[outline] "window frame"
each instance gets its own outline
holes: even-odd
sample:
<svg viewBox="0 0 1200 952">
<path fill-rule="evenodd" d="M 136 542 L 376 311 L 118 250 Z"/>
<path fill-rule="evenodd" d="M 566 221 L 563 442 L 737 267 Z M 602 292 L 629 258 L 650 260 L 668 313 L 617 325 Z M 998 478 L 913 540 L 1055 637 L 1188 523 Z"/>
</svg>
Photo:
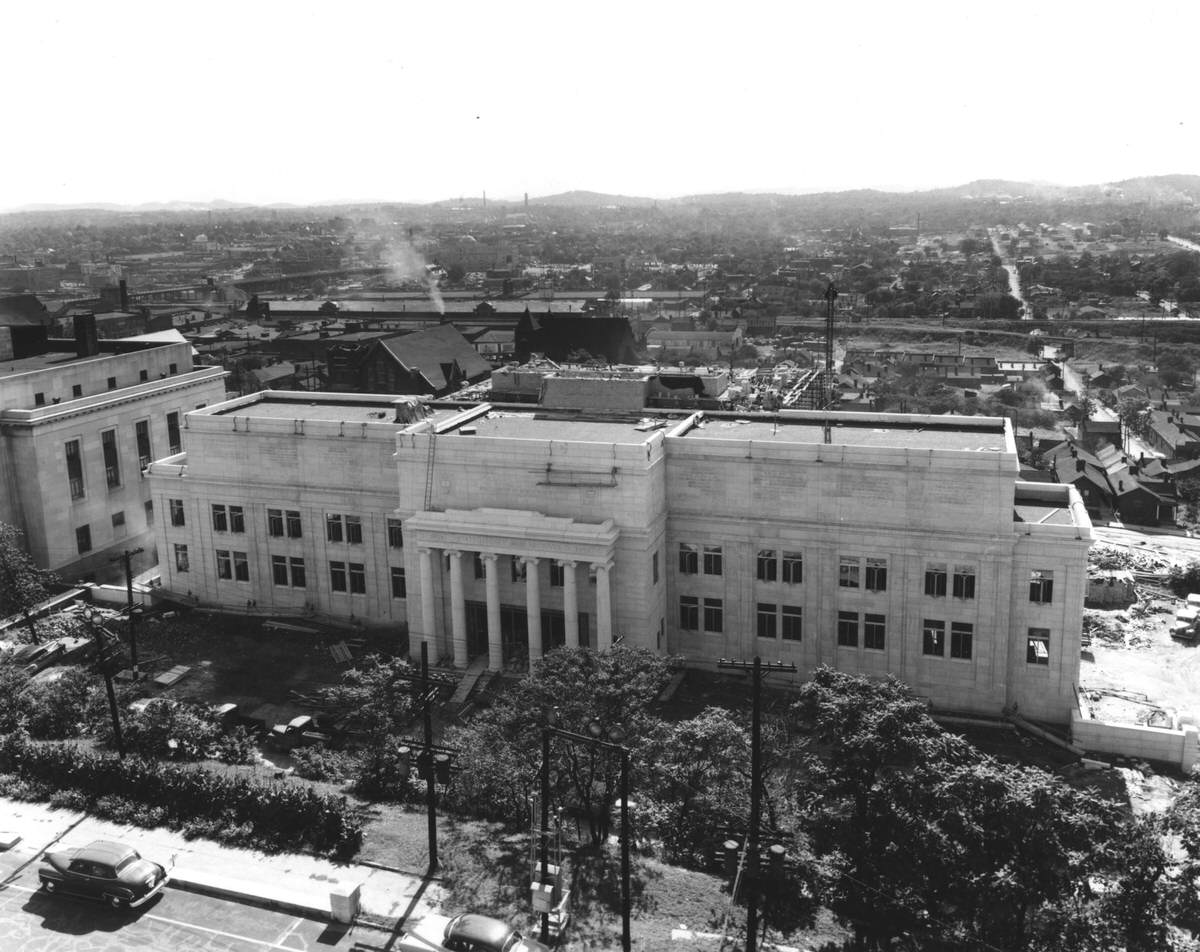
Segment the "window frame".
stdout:
<svg viewBox="0 0 1200 952">
<path fill-rule="evenodd" d="M 298 510 L 285 510 L 286 533 L 288 538 L 303 538 L 303 534 L 301 512 Z"/>
<path fill-rule="evenodd" d="M 1030 571 L 1029 594 L 1030 603 L 1042 605 L 1053 604 L 1054 575 L 1053 570 L 1037 569 Z"/>
<path fill-rule="evenodd" d="M 947 583 L 948 567 L 946 563 L 927 563 L 924 576 L 924 594 L 928 597 L 945 597 L 947 593 Z"/>
<path fill-rule="evenodd" d="M 78 437 L 64 442 L 64 451 L 66 462 L 70 497 L 72 501 L 80 500 L 86 498 L 86 482 L 84 472 L 81 441 Z M 72 474 L 74 469 L 76 475 Z"/>
<path fill-rule="evenodd" d="M 703 575 L 718 577 L 723 575 L 723 547 L 719 545 L 704 545 L 702 550 L 703 558 Z"/>
<path fill-rule="evenodd" d="M 757 553 L 756 566 L 756 579 L 761 582 L 768 583 L 773 583 L 777 581 L 779 576 L 779 571 L 778 549 L 759 549 Z"/>
<path fill-rule="evenodd" d="M 405 570 L 404 566 L 390 566 L 390 575 L 392 599 L 400 599 L 402 600 L 407 598 L 407 586 Z"/>
<path fill-rule="evenodd" d="M 929 657 L 945 657 L 946 645 L 946 622 L 942 619 L 924 619 L 922 627 L 922 655 Z"/>
<path fill-rule="evenodd" d="M 952 588 L 953 597 L 965 600 L 975 600 L 977 572 L 974 566 L 960 565 L 954 565 Z"/>
<path fill-rule="evenodd" d="M 186 526 L 186 513 L 184 500 L 180 498 L 169 498 L 170 525 L 174 527 L 182 527 Z"/>
<path fill-rule="evenodd" d="M 696 632 L 700 631 L 700 601 L 698 596 L 679 595 L 679 630 Z"/>
<path fill-rule="evenodd" d="M 392 517 L 388 517 L 386 521 L 388 542 L 388 547 L 394 549 L 401 549 L 404 547 L 403 534 L 403 524 L 402 520 Z"/>
<path fill-rule="evenodd" d="M 863 646 L 865 650 L 880 651 L 886 650 L 886 615 L 881 613 L 865 613 L 863 620 Z"/>
<path fill-rule="evenodd" d="M 858 611 L 839 610 L 837 614 L 837 622 L 836 643 L 838 648 L 859 648 L 860 618 Z"/>
<path fill-rule="evenodd" d="M 724 632 L 723 622 L 724 618 L 724 611 L 723 598 L 715 598 L 703 597 L 702 602 L 704 632 L 708 634 L 720 634 Z"/>
<path fill-rule="evenodd" d="M 345 561 L 335 560 L 329 560 L 329 567 L 330 587 L 332 592 L 341 593 L 348 593 L 348 578 L 346 572 L 346 565 Z"/>
<path fill-rule="evenodd" d="M 271 555 L 273 585 L 279 587 L 290 587 L 290 575 L 288 569 L 288 564 L 286 556 L 278 555 Z"/>
<path fill-rule="evenodd" d="M 228 508 L 230 531 L 232 533 L 245 533 L 245 515 L 243 506 L 238 506 L 230 505 Z"/>
<path fill-rule="evenodd" d="M 780 621 L 780 636 L 782 640 L 800 642 L 803 638 L 803 607 L 784 604 L 781 606 Z"/>
<path fill-rule="evenodd" d="M 367 591 L 366 586 L 366 580 L 365 563 L 355 563 L 351 562 L 347 564 L 347 570 L 349 585 L 349 593 L 352 595 L 366 595 Z"/>
<path fill-rule="evenodd" d="M 285 533 L 284 524 L 284 517 L 282 509 L 268 507 L 266 511 L 267 515 L 267 520 L 268 536 L 272 538 L 283 538 Z"/>
<path fill-rule="evenodd" d="M 77 527 L 75 531 L 77 551 L 78 555 L 83 555 L 93 550 L 93 542 L 90 530 L 90 522 Z"/>
<path fill-rule="evenodd" d="M 344 525 L 346 536 L 346 544 L 359 545 L 363 544 L 363 525 L 361 516 L 357 515 L 344 515 Z"/>
<path fill-rule="evenodd" d="M 1027 629 L 1027 641 L 1026 664 L 1042 667 L 1048 667 L 1050 662 L 1050 655 L 1049 651 L 1051 634 L 1049 628 L 1031 627 Z M 1042 645 L 1043 651 L 1039 653 L 1036 649 L 1038 644 Z"/>
<path fill-rule="evenodd" d="M 679 575 L 698 575 L 700 564 L 700 547 L 695 544 L 680 542 L 678 546 L 679 558 Z"/>
<path fill-rule="evenodd" d="M 227 507 L 223 504 L 211 504 L 211 510 L 212 528 L 214 532 L 229 532 L 228 528 L 229 524 Z"/>
<path fill-rule="evenodd" d="M 175 569 L 176 573 L 186 573 L 190 572 L 190 561 L 188 551 L 188 545 L 185 543 L 174 543 L 174 553 Z"/>
<path fill-rule="evenodd" d="M 248 554 L 245 552 L 233 551 L 234 580 L 240 582 L 250 582 Z"/>
<path fill-rule="evenodd" d="M 758 638 L 774 640 L 778 638 L 778 618 L 777 605 L 773 603 L 767 603 L 757 602 L 756 607 L 756 634 Z"/>
<path fill-rule="evenodd" d="M 968 661 L 973 659 L 973 649 L 974 627 L 972 622 L 952 621 L 950 627 L 949 658 Z"/>
<path fill-rule="evenodd" d="M 233 580 L 233 563 L 231 550 L 225 549 L 215 549 L 217 578 L 219 580 Z"/>
<path fill-rule="evenodd" d="M 861 561 L 858 557 L 840 556 L 838 571 L 838 588 L 861 589 Z"/>
<path fill-rule="evenodd" d="M 795 550 L 783 550 L 781 558 L 781 579 L 784 584 L 790 584 L 794 585 L 803 584 L 803 553 Z"/>
<path fill-rule="evenodd" d="M 118 489 L 122 486 L 122 479 L 120 461 L 120 454 L 116 426 L 101 431 L 102 456 L 107 487 L 110 491 Z"/>
<path fill-rule="evenodd" d="M 330 513 L 326 513 L 325 517 L 326 531 L 326 539 L 327 543 L 339 544 L 344 542 L 345 538 L 343 519 L 342 514 Z"/>
<path fill-rule="evenodd" d="M 865 561 L 865 567 L 863 575 L 864 589 L 870 592 L 887 592 L 888 561 L 886 557 L 867 557 Z"/>
</svg>

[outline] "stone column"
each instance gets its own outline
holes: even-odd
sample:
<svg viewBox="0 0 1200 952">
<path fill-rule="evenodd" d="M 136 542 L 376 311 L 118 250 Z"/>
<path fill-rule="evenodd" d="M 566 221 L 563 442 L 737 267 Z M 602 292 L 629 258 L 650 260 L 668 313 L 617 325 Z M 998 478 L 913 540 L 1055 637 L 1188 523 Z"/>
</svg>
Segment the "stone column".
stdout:
<svg viewBox="0 0 1200 952">
<path fill-rule="evenodd" d="M 563 567 L 564 581 L 565 643 L 567 648 L 577 649 L 579 645 L 578 602 L 576 567 L 577 563 L 572 560 L 562 560 L 558 563 Z"/>
<path fill-rule="evenodd" d="M 602 651 L 611 648 L 613 639 L 612 626 L 610 582 L 610 571 L 613 565 L 611 559 L 603 562 L 594 563 L 592 567 L 596 574 L 596 604 L 597 634 L 596 649 Z"/>
<path fill-rule="evenodd" d="M 452 646 L 454 665 L 466 668 L 469 662 L 466 633 L 465 603 L 462 570 L 462 551 L 449 549 L 446 553 L 450 558 L 451 607 L 452 623 Z"/>
<path fill-rule="evenodd" d="M 526 570 L 526 596 L 528 643 L 531 668 L 534 661 L 539 660 L 543 654 L 542 634 L 540 608 L 540 559 L 536 557 L 523 557 Z"/>
<path fill-rule="evenodd" d="M 502 671 L 503 661 L 499 585 L 497 565 L 498 557 L 496 553 L 481 553 L 485 571 L 486 599 L 489 657 L 488 669 L 494 671 Z"/>
<path fill-rule="evenodd" d="M 436 661 L 436 653 L 434 649 L 434 635 L 436 624 L 435 617 L 436 603 L 433 588 L 433 554 L 431 549 L 426 546 L 418 549 L 421 592 L 422 626 L 419 641 L 428 645 L 431 653 Z M 419 649 L 413 650 L 414 646 L 410 645 L 410 652 L 416 656 Z"/>
</svg>

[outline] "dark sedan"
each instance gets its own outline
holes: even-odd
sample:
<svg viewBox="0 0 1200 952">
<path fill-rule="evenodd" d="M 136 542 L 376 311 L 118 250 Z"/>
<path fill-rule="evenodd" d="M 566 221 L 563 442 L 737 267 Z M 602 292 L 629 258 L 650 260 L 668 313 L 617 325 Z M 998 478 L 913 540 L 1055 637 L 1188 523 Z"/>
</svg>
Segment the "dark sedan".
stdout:
<svg viewBox="0 0 1200 952">
<path fill-rule="evenodd" d="M 82 848 L 49 852 L 44 855 L 44 865 L 38 870 L 41 888 L 50 893 L 61 891 L 99 899 L 119 910 L 140 906 L 160 892 L 169 879 L 163 866 L 144 859 L 131 847 L 111 841 L 95 841 Z"/>
</svg>

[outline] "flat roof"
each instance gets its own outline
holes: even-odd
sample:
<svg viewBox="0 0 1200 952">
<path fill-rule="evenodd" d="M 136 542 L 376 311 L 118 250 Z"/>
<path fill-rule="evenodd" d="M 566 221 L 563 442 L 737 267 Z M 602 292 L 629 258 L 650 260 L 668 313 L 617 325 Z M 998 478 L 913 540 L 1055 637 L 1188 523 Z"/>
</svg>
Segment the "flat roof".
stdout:
<svg viewBox="0 0 1200 952">
<path fill-rule="evenodd" d="M 868 446 L 1003 452 L 1007 449 L 1002 425 L 912 426 L 900 424 L 884 424 L 877 420 L 865 421 L 861 424 L 848 423 L 843 418 L 830 427 L 831 445 Z M 824 444 L 824 426 L 818 421 L 811 421 L 729 418 L 706 416 L 699 424 L 688 429 L 682 436 L 709 439 L 723 439 L 743 441 Z"/>
<path fill-rule="evenodd" d="M 1045 503 L 1033 503 L 1026 501 L 1022 501 L 1014 506 L 1014 521 L 1019 522 L 1046 525 L 1075 526 L 1075 520 L 1070 509 Z"/>
<path fill-rule="evenodd" d="M 525 413 L 493 410 L 484 415 L 467 421 L 447 434 L 471 438 L 471 434 L 462 432 L 464 427 L 468 430 L 474 426 L 476 436 L 520 439 L 555 440 L 578 442 L 642 444 L 658 429 L 638 430 L 641 421 L 547 413 Z"/>
<path fill-rule="evenodd" d="M 211 408 L 211 416 L 224 415 L 287 420 L 317 420 L 331 422 L 346 422 L 393 423 L 395 415 L 394 401 L 403 397 L 379 396 L 375 399 L 349 401 L 313 400 L 299 395 L 294 399 L 265 396 L 253 402 L 232 405 L 224 404 Z M 399 422 L 398 427 L 409 425 Z"/>
</svg>

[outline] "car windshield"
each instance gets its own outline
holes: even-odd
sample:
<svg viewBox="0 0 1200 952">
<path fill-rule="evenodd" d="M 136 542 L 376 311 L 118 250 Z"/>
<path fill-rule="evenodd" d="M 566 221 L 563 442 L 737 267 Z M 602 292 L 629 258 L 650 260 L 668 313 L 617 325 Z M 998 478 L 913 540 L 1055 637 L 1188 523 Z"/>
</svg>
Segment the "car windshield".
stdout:
<svg viewBox="0 0 1200 952">
<path fill-rule="evenodd" d="M 140 858 L 136 852 L 132 852 L 116 865 L 115 870 L 118 874 Z"/>
</svg>

